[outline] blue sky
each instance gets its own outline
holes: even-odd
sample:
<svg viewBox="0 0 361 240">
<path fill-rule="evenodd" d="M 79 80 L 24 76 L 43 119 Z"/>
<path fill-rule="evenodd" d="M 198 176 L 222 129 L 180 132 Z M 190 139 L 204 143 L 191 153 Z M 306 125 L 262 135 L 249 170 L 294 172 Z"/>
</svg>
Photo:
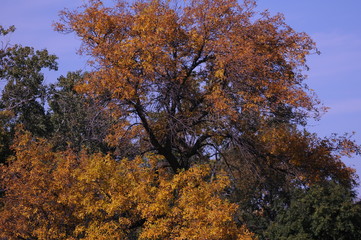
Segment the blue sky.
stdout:
<svg viewBox="0 0 361 240">
<path fill-rule="evenodd" d="M 332 133 L 356 132 L 354 139 L 361 144 L 361 13 L 361 0 L 301 0 L 258 0 L 258 10 L 268 9 L 272 13 L 282 12 L 286 18 L 286 22 L 296 30 L 308 33 L 316 42 L 321 55 L 313 55 L 309 57 L 308 62 L 310 69 L 307 82 L 310 88 L 314 89 L 324 105 L 330 107 L 329 111 L 322 117 L 321 121 L 310 123 L 309 129 L 317 133 L 321 136 L 328 136 Z M 72 9 L 82 4 L 82 0 L 1 0 L 0 15 L 0 25 L 6 26 L 15 25 L 17 30 L 10 38 L 11 43 L 18 43 L 40 49 L 46 48 L 59 57 L 59 72 L 46 74 L 46 82 L 52 82 L 60 75 L 73 70 L 86 69 L 86 58 L 76 55 L 76 51 L 79 47 L 80 43 L 74 35 L 65 35 L 54 32 L 51 25 L 58 17 L 58 11 L 67 8 Z M 344 159 L 348 165 L 356 168 L 359 175 L 361 174 L 361 157 L 357 155 L 354 159 Z"/>
</svg>

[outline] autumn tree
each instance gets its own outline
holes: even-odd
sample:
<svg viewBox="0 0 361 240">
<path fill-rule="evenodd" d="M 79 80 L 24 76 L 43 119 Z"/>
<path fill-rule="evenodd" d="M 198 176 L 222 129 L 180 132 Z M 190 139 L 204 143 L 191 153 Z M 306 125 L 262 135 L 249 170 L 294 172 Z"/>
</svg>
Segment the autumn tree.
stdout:
<svg viewBox="0 0 361 240">
<path fill-rule="evenodd" d="M 120 122 L 114 129 L 111 143 L 118 144 L 129 139 L 142 145 L 144 151 L 154 151 L 166 158 L 174 172 L 189 168 L 193 162 L 211 158 L 217 158 L 230 146 L 236 146 L 240 151 L 251 152 L 251 147 L 243 137 L 249 131 L 256 132 L 267 120 L 276 116 L 285 122 L 301 122 L 312 111 L 317 114 L 317 100 L 312 97 L 303 81 L 304 77 L 300 71 L 306 67 L 305 58 L 310 52 L 315 51 L 315 45 L 305 33 L 297 33 L 284 23 L 282 16 L 270 16 L 266 13 L 256 14 L 253 1 L 246 1 L 240 5 L 234 0 L 221 0 L 187 1 L 183 3 L 168 1 L 136 1 L 130 5 L 124 1 L 115 1 L 114 6 L 108 7 L 99 0 L 92 0 L 76 11 L 65 11 L 61 13 L 62 20 L 55 25 L 57 30 L 63 32 L 75 32 L 83 41 L 82 52 L 92 57 L 91 63 L 95 70 L 84 82 L 81 90 L 97 95 L 106 94 L 110 96 L 109 107 L 117 109 Z"/>
<path fill-rule="evenodd" d="M 10 46 L 0 53 L 0 78 L 8 80 L 1 101 L 0 130 L 1 151 L 10 147 L 6 133 L 19 123 L 28 131 L 20 130 L 12 149 L 14 154 L 1 169 L 1 189 L 3 193 L 0 226 L 1 237 L 13 239 L 118 239 L 122 238 L 159 239 L 246 239 L 252 236 L 243 224 L 263 237 L 266 229 L 273 236 L 284 236 L 282 217 L 293 211 L 293 189 L 303 190 L 332 181 L 341 187 L 352 188 L 354 181 L 354 171 L 341 162 L 341 157 L 360 151 L 358 146 L 346 137 L 334 137 L 322 139 L 304 129 L 309 117 L 318 117 L 323 108 L 304 82 L 307 55 L 318 50 L 306 33 L 298 33 L 285 23 L 282 15 L 271 16 L 268 12 L 257 13 L 254 0 L 244 0 L 240 4 L 235 0 L 194 0 L 184 1 L 156 0 L 114 1 L 113 5 L 108 6 L 100 0 L 89 0 L 75 11 L 67 10 L 60 12 L 61 19 L 54 27 L 61 32 L 75 32 L 82 41 L 81 53 L 88 55 L 93 69 L 88 74 L 72 73 L 62 77 L 47 92 L 43 82 L 42 68 L 56 69 L 55 56 L 28 47 Z M 44 99 L 48 99 L 49 112 L 44 111 Z M 3 35 L 11 31 L 0 28 Z M 106 156 L 95 151 L 110 152 Z M 270 224 L 275 224 L 275 231 L 269 228 Z"/>
<path fill-rule="evenodd" d="M 139 156 L 132 160 L 115 160 L 108 155 L 97 154 L 89 155 L 85 152 L 77 154 L 72 151 L 54 152 L 51 144 L 44 139 L 35 138 L 28 132 L 20 130 L 13 146 L 15 153 L 7 165 L 0 166 L 0 187 L 6 189 L 5 196 L 2 200 L 4 206 L 0 210 L 0 237 L 7 239 L 211 239 L 252 239 L 252 234 L 244 227 L 237 226 L 234 216 L 237 206 L 225 199 L 225 191 L 229 183 L 227 176 L 220 174 L 214 177 L 208 165 L 195 166 L 174 176 L 164 169 L 157 169 L 157 164 L 163 157 L 154 155 Z"/>
<path fill-rule="evenodd" d="M 226 169 L 233 183 L 231 198 L 244 208 L 238 217 L 243 221 L 251 221 L 244 215 L 261 216 L 263 220 L 257 221 L 253 229 L 263 230 L 278 214 L 272 208 L 279 199 L 289 201 L 291 187 L 310 185 L 331 179 L 346 186 L 354 184 L 354 172 L 341 161 L 341 157 L 359 151 L 358 147 L 346 137 L 322 139 L 304 129 L 310 116 L 316 118 L 325 110 L 304 82 L 307 55 L 317 52 L 315 44 L 307 34 L 296 32 L 286 24 L 282 15 L 271 16 L 268 12 L 256 12 L 255 1 L 246 0 L 239 3 L 235 0 L 198 0 L 182 1 L 152 0 L 127 2 L 118 0 L 109 6 L 99 0 L 90 0 L 75 11 L 67 10 L 61 12 L 61 20 L 54 25 L 57 31 L 66 33 L 73 32 L 82 40 L 81 53 L 88 55 L 93 70 L 77 89 L 95 97 L 108 96 L 107 109 L 112 109 L 116 121 L 107 137 L 108 143 L 118 147 L 132 143 L 142 153 L 155 153 L 163 156 L 174 173 L 200 163 L 211 162 L 216 170 Z M 264 220 L 264 226 L 257 225 Z"/>
</svg>

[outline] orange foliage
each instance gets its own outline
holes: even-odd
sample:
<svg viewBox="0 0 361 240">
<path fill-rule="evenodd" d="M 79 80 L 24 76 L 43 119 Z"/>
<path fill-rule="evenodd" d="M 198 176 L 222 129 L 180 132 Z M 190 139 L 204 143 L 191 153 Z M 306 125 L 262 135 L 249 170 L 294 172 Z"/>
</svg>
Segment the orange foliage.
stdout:
<svg viewBox="0 0 361 240">
<path fill-rule="evenodd" d="M 318 101 L 304 84 L 302 70 L 307 69 L 306 56 L 316 50 L 314 42 L 304 33 L 297 33 L 285 23 L 282 15 L 270 16 L 267 12 L 256 14 L 254 0 L 244 0 L 242 4 L 235 0 L 195 0 L 183 1 L 153 0 L 117 1 L 109 8 L 100 0 L 90 0 L 76 11 L 61 11 L 61 22 L 55 24 L 56 31 L 74 32 L 82 39 L 81 53 L 89 55 L 93 69 L 76 88 L 89 96 L 103 96 L 114 122 L 106 139 L 110 145 L 118 147 L 114 154 L 122 158 L 121 150 L 133 145 L 132 159 L 114 159 L 110 155 L 81 153 L 77 154 L 71 151 L 55 152 L 47 141 L 33 138 L 29 133 L 18 134 L 13 149 L 15 154 L 0 170 L 1 189 L 5 189 L 0 222 L 0 238 L 15 239 L 252 239 L 254 235 L 236 221 L 237 205 L 227 200 L 225 192 L 229 189 L 229 179 L 219 170 L 223 164 L 238 170 L 239 174 L 234 179 L 249 187 L 255 177 L 240 179 L 245 176 L 268 173 L 257 178 L 265 178 L 280 172 L 289 183 L 302 178 L 309 182 L 330 178 L 346 181 L 352 179 L 352 170 L 344 166 L 335 150 L 347 154 L 356 146 L 345 138 L 336 147 L 331 139 L 322 140 L 312 135 L 295 130 L 312 113 L 319 114 Z M 278 189 L 283 187 L 276 178 L 269 184 Z M 217 164 L 213 168 L 201 162 L 214 160 Z M 260 195 L 267 199 L 267 191 L 259 191 Z M 228 163 L 226 157 L 235 153 Z M 164 162 L 171 168 L 161 167 Z M 240 188 L 227 195 L 235 194 Z"/>
<path fill-rule="evenodd" d="M 306 68 L 305 61 L 307 55 L 316 48 L 311 39 L 305 33 L 297 33 L 287 25 L 281 15 L 271 17 L 267 12 L 257 15 L 254 9 L 255 2 L 251 0 L 243 1 L 242 5 L 235 0 L 194 0 L 181 2 L 164 0 L 133 1 L 129 4 L 125 1 L 117 0 L 113 6 L 107 7 L 101 0 L 91 0 L 78 10 L 61 12 L 61 22 L 54 24 L 57 31 L 64 32 L 75 32 L 83 41 L 81 52 L 92 57 L 91 63 L 95 69 L 77 90 L 97 95 L 106 94 L 112 101 L 112 106 L 121 114 L 116 118 L 119 123 L 108 140 L 113 144 L 120 144 L 125 141 L 136 142 L 140 139 L 149 144 L 140 144 L 145 152 L 154 148 L 158 154 L 163 155 L 175 172 L 179 169 L 188 168 L 194 159 L 208 153 L 204 146 L 213 146 L 239 138 L 243 130 L 239 125 L 247 112 L 255 112 L 259 115 L 266 116 L 274 111 L 281 105 L 293 108 L 294 112 L 317 111 L 317 101 L 304 84 L 301 70 Z"/>
<path fill-rule="evenodd" d="M 0 229 L 0 237 L 11 239 L 131 239 L 137 238 L 142 239 L 252 239 L 252 235 L 244 227 L 238 228 L 234 218 L 237 206 L 224 198 L 223 194 L 229 183 L 228 178 L 221 174 L 211 176 L 209 165 L 200 165 L 174 175 L 165 169 L 156 169 L 157 163 L 163 159 L 155 154 L 128 160 L 117 161 L 108 156 L 96 154 L 90 156 L 85 153 L 77 156 L 70 151 L 62 152 L 53 152 L 50 145 L 45 140 L 32 138 L 28 133 L 18 134 L 14 149 L 16 153 L 7 166 L 1 166 L 1 184 L 5 189 L 4 206 L 1 210 Z"/>
<path fill-rule="evenodd" d="M 263 128 L 259 133 L 260 143 L 268 153 L 268 162 L 274 168 L 283 170 L 293 174 L 297 178 L 309 183 L 314 183 L 325 180 L 329 178 L 345 183 L 350 183 L 354 178 L 354 169 L 348 167 L 342 162 L 341 157 L 359 151 L 359 146 L 350 140 L 347 136 L 343 137 L 335 137 L 328 139 L 320 139 L 316 134 L 312 134 L 306 131 L 301 131 L 289 126 L 280 124 L 275 128 Z"/>
</svg>

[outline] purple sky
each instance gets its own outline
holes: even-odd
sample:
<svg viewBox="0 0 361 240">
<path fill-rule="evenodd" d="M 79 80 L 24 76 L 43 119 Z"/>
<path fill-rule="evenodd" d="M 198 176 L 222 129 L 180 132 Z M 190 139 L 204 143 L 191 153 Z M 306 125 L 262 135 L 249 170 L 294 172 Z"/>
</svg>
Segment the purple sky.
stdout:
<svg viewBox="0 0 361 240">
<path fill-rule="evenodd" d="M 311 123 L 309 129 L 317 133 L 321 136 L 328 136 L 332 133 L 356 132 L 354 139 L 361 144 L 361 23 L 361 0 L 305 0 L 301 1 L 293 0 L 258 0 L 258 10 L 268 9 L 272 13 L 282 12 L 285 16 L 287 23 L 297 31 L 303 31 L 309 34 L 316 42 L 321 55 L 314 55 L 309 57 L 308 64 L 311 70 L 307 73 L 309 77 L 307 83 L 317 94 L 322 102 L 331 109 L 323 116 L 321 121 Z M 74 35 L 64 35 L 53 31 L 51 24 L 58 19 L 58 11 L 67 8 L 72 9 L 82 4 L 83 0 L 2 0 L 0 7 L 0 25 L 6 26 L 16 25 L 17 31 L 10 36 L 11 43 L 18 43 L 40 49 L 46 48 L 59 57 L 59 72 L 46 74 L 46 82 L 52 82 L 60 75 L 73 70 L 86 69 L 85 58 L 76 55 L 76 51 L 79 47 L 80 43 Z M 361 174 L 361 165 L 360 156 L 344 160 L 348 165 L 356 168 L 359 175 Z"/>
</svg>

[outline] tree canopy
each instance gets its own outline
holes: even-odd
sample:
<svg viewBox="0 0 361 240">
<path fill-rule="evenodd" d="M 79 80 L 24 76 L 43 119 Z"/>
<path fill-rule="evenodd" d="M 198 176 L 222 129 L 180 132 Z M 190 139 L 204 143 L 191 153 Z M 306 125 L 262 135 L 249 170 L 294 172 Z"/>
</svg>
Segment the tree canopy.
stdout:
<svg viewBox="0 0 361 240">
<path fill-rule="evenodd" d="M 126 239 L 140 235 L 138 239 L 251 239 L 252 235 L 245 227 L 238 227 L 233 219 L 237 205 L 224 199 L 222 193 L 229 183 L 226 176 L 219 175 L 215 178 L 210 178 L 210 168 L 206 165 L 197 166 L 173 176 L 155 169 L 160 156 L 149 155 L 130 161 L 126 159 L 117 161 L 108 156 L 100 154 L 88 155 L 84 152 L 77 156 L 72 151 L 53 152 L 51 144 L 42 139 L 34 139 L 27 131 L 16 136 L 16 142 L 14 146 L 15 156 L 9 159 L 9 165 L 0 169 L 2 187 L 6 188 L 7 193 L 3 203 L 0 222 L 0 237 L 16 239 Z"/>
<path fill-rule="evenodd" d="M 56 30 L 64 32 L 74 31 L 83 41 L 82 52 L 92 57 L 93 65 L 96 69 L 84 82 L 80 89 L 95 94 L 107 94 L 111 100 L 108 106 L 116 109 L 122 119 L 114 128 L 114 134 L 110 138 L 114 144 L 129 140 L 138 143 L 143 151 L 155 150 L 166 158 L 174 172 L 180 169 L 187 169 L 198 159 L 213 157 L 224 152 L 224 148 L 231 145 L 241 148 L 248 148 L 244 135 L 249 131 L 256 131 L 270 119 L 277 117 L 286 122 L 300 122 L 312 111 L 317 111 L 317 100 L 311 96 L 303 82 L 304 77 L 300 70 L 306 67 L 305 62 L 306 55 L 315 50 L 314 42 L 305 34 L 296 32 L 284 23 L 282 16 L 278 15 L 273 17 L 264 13 L 257 19 L 253 1 L 246 1 L 240 6 L 236 0 L 215 0 L 213 1 L 187 1 L 183 4 L 170 1 L 136 1 L 132 4 L 117 0 L 113 7 L 107 7 L 100 1 L 91 1 L 78 11 L 62 11 L 62 21 L 56 25 Z"/>
<path fill-rule="evenodd" d="M 311 239 L 317 239 L 324 240 L 328 239 L 351 240 L 361 238 L 361 217 L 360 204 L 353 203 L 354 193 L 347 188 L 333 182 L 322 185 L 315 185 L 308 189 L 298 189 L 293 193 L 290 208 L 282 210 L 277 217 L 275 222 L 270 225 L 267 234 L 270 239 L 288 239 L 292 240 Z"/>
<path fill-rule="evenodd" d="M 307 56 L 318 52 L 315 44 L 307 34 L 297 32 L 287 25 L 281 14 L 273 16 L 266 12 L 257 12 L 255 0 L 191 0 L 187 1 L 155 0 L 115 1 L 111 4 L 98 0 L 89 0 L 75 10 L 60 11 L 60 20 L 53 25 L 58 32 L 75 33 L 82 41 L 81 53 L 88 56 L 91 72 L 70 72 L 49 86 L 44 83 L 43 69 L 57 70 L 56 57 L 47 51 L 9 44 L 0 50 L 0 79 L 6 82 L 0 100 L 0 238 L 9 239 L 275 239 L 342 239 L 343 234 L 357 238 L 361 211 L 352 191 L 357 179 L 353 169 L 342 163 L 342 157 L 361 152 L 359 146 L 346 134 L 322 138 L 307 130 L 307 121 L 311 118 L 318 118 L 324 111 L 322 104 L 304 82 Z M 0 37 L 11 33 L 15 27 L 6 28 L 0 27 Z"/>
</svg>

